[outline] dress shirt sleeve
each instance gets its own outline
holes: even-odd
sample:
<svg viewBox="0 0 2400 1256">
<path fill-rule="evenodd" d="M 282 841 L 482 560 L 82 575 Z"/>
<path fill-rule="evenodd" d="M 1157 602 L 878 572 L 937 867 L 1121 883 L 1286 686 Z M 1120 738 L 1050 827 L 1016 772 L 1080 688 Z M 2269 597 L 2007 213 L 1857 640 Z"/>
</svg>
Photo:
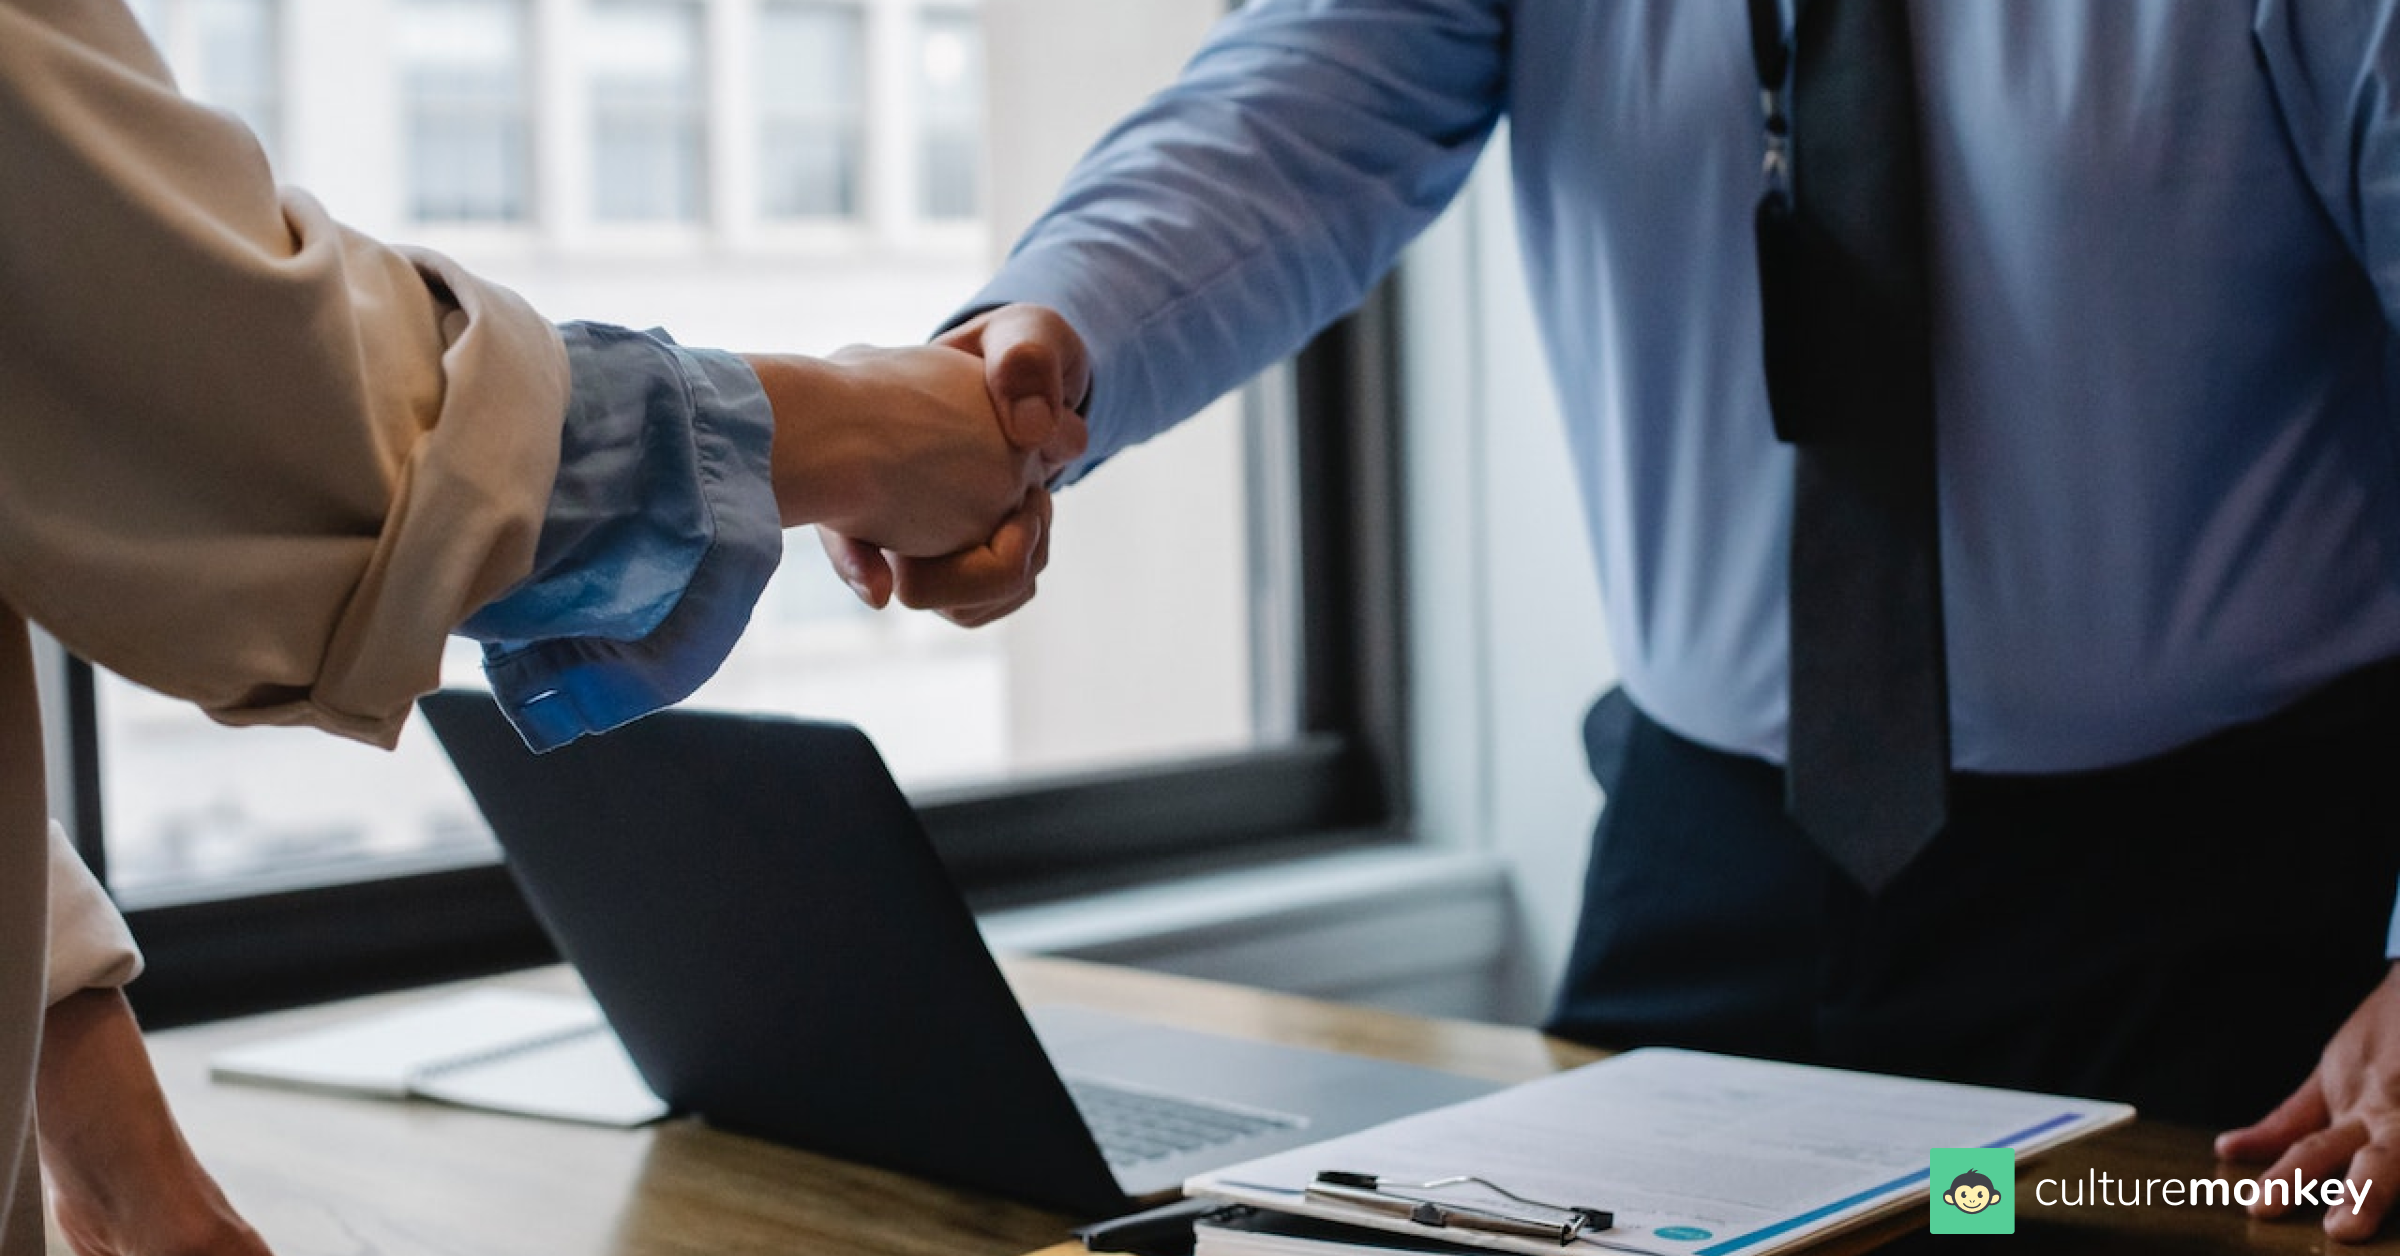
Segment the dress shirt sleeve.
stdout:
<svg viewBox="0 0 2400 1256">
<path fill-rule="evenodd" d="M 558 474 L 529 577 L 467 621 L 460 631 L 485 643 L 486 670 L 504 709 L 533 748 L 544 749 L 612 728 L 687 696 L 718 667 L 740 634 L 781 553 L 781 517 L 771 487 L 772 409 L 749 366 L 726 354 L 677 346 L 661 332 L 637 332 L 593 323 L 563 327 L 573 386 Z"/>
<path fill-rule="evenodd" d="M 1086 340 L 1094 367 L 1091 452 L 1069 475 L 1079 475 L 1116 450 L 1154 435 L 1286 354 L 1352 306 L 1461 187 L 1504 105 L 1507 22 L 1500 0 L 1257 0 L 1220 25 L 1176 83 L 1117 126 L 1084 160 L 971 308 L 1024 300 L 1055 307 Z"/>
<path fill-rule="evenodd" d="M 2328 216 L 2364 268 L 2390 324 L 2400 329 L 2400 3 L 2391 0 L 2329 5 L 2311 0 L 2258 0 L 2253 32 L 2296 156 Z M 2386 957 L 2400 960 L 2400 899 L 2387 934 Z"/>
<path fill-rule="evenodd" d="M 138 975 L 143 961 L 121 916 L 74 849 L 65 831 L 53 822 L 49 828 L 47 1003 L 52 1004 L 86 988 L 122 986 Z"/>
<path fill-rule="evenodd" d="M 2299 164 L 2334 225 L 2365 268 L 2388 317 L 2400 327 L 2400 3 L 2390 0 L 2325 5 L 2311 0 L 2258 0 L 2253 23 L 2254 38 Z"/>
</svg>

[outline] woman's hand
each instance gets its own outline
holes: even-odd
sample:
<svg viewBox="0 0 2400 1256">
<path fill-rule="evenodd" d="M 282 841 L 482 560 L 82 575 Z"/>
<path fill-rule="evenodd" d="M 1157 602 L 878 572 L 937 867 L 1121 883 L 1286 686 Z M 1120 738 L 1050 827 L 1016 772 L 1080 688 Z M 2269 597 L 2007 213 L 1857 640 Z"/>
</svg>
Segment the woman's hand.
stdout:
<svg viewBox="0 0 2400 1256">
<path fill-rule="evenodd" d="M 80 1256 L 267 1256 L 268 1247 L 235 1210 L 193 1154 L 172 1117 L 129 1006 L 117 989 L 79 991 L 51 1007 L 46 1017 L 36 1093 L 40 1152 L 57 1233 Z"/>
</svg>

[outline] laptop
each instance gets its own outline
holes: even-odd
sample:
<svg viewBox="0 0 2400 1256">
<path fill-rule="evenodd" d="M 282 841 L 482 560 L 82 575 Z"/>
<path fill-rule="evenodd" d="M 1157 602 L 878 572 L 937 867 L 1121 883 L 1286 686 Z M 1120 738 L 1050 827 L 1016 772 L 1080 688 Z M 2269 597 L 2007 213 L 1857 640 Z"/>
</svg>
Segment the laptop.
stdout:
<svg viewBox="0 0 2400 1256">
<path fill-rule="evenodd" d="M 673 1107 L 722 1128 L 1092 1217 L 1174 1193 L 1189 1175 L 1491 1091 L 1495 1084 L 1410 1066 L 1197 1033 L 1069 1007 L 1021 1010 L 913 811 L 869 740 L 853 727 L 769 717 L 673 710 L 536 757 L 485 694 L 445 690 L 420 704 L 497 837 L 512 873 L 552 939 L 579 972 L 648 1084 Z"/>
</svg>

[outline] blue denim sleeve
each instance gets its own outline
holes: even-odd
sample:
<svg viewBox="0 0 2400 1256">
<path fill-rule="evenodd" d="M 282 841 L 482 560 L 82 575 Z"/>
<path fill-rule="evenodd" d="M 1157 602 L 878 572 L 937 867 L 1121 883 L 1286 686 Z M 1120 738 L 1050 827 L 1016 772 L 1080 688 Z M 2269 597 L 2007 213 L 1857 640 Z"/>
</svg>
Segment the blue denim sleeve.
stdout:
<svg viewBox="0 0 2400 1256">
<path fill-rule="evenodd" d="M 615 727 L 685 698 L 714 673 L 746 626 L 751 609 L 781 556 L 782 532 L 770 475 L 773 412 L 751 369 L 732 355 L 678 346 L 663 333 L 578 322 L 561 326 L 573 382 L 558 472 L 531 574 L 467 621 L 459 632 L 484 644 L 485 670 L 504 711 L 532 748 L 543 751 Z"/>
</svg>

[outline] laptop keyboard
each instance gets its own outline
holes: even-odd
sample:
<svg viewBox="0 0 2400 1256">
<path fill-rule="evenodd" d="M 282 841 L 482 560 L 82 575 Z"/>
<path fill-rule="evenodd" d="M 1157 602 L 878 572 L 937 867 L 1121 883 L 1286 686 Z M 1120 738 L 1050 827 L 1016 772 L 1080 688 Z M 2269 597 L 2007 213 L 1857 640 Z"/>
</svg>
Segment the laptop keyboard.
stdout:
<svg viewBox="0 0 2400 1256">
<path fill-rule="evenodd" d="M 1266 1132 L 1298 1128 L 1303 1120 L 1287 1115 L 1219 1106 L 1145 1091 L 1130 1090 L 1087 1079 L 1067 1079 L 1067 1088 L 1110 1165 L 1121 1168 L 1223 1144 Z"/>
</svg>

